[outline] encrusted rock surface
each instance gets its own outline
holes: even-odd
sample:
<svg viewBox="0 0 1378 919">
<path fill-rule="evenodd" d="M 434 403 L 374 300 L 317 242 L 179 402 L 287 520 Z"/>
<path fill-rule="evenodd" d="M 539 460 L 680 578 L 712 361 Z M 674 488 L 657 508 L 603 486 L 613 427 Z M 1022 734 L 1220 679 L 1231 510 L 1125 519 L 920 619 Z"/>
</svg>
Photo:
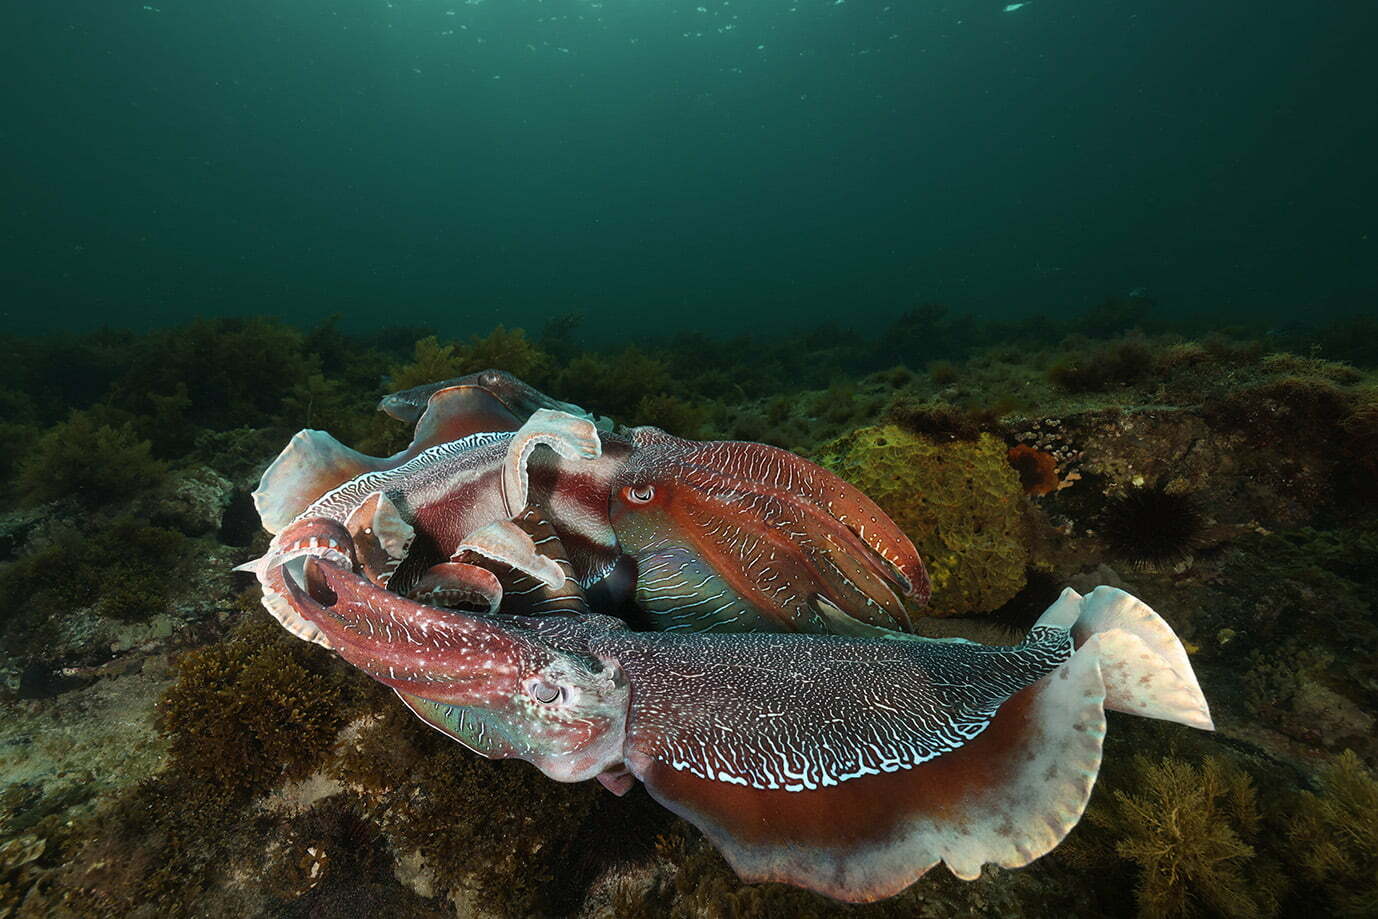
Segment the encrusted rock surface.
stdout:
<svg viewBox="0 0 1378 919">
<path fill-rule="evenodd" d="M 1005 445 L 987 433 L 974 440 L 939 443 L 891 425 L 863 428 L 821 446 L 817 454 L 821 463 L 871 497 L 914 542 L 926 566 L 933 587 L 929 610 L 934 616 L 989 612 L 1009 600 L 1023 585 L 1028 556 L 1023 531 L 1024 496 L 1016 472 L 1008 465 Z"/>
</svg>

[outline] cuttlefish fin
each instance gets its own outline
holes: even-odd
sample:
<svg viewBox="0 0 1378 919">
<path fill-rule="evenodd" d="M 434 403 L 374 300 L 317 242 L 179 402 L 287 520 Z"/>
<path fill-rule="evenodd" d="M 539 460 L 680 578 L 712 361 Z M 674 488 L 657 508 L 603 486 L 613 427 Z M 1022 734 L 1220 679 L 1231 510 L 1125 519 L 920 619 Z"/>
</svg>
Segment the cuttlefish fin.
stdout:
<svg viewBox="0 0 1378 919">
<path fill-rule="evenodd" d="M 532 537 L 511 520 L 499 520 L 486 525 L 468 535 L 451 556 L 453 561 L 463 561 L 471 555 L 503 564 L 532 578 L 551 590 L 562 587 L 567 578 L 566 571 L 555 561 L 538 550 Z"/>
<path fill-rule="evenodd" d="M 1057 668 L 1006 698 L 983 731 L 917 763 L 872 763 L 857 774 L 809 787 L 758 788 L 725 775 L 717 782 L 676 767 L 673 758 L 639 750 L 630 742 L 627 764 L 657 800 L 704 831 L 744 880 L 790 882 L 848 902 L 872 901 L 897 894 L 941 861 L 960 879 L 975 879 L 987 863 L 1009 868 L 1027 864 L 1055 847 L 1082 816 L 1100 766 L 1107 706 L 1210 730 L 1210 714 L 1185 661 L 1185 653 L 1169 627 L 1143 604 L 1107 587 L 1084 598 L 1068 590 L 1038 623 L 1051 631 L 1071 629 L 1079 648 Z M 805 751 L 791 747 L 798 739 L 781 736 L 771 747 L 783 778 L 806 766 Z M 837 689 L 874 714 L 868 695 L 876 688 L 863 680 Z M 695 738 L 708 748 L 712 738 Z"/>
<path fill-rule="evenodd" d="M 392 501 L 380 490 L 368 496 L 350 515 L 345 524 L 353 540 L 361 572 L 374 583 L 386 588 L 392 576 L 406 556 L 415 535 L 415 528 L 405 520 Z"/>
<path fill-rule="evenodd" d="M 502 585 L 502 609 L 505 614 L 532 616 L 563 614 L 586 615 L 590 609 L 584 592 L 575 577 L 575 571 L 561 540 L 542 509 L 533 505 L 513 518 L 511 523 L 528 536 L 537 554 L 555 563 L 563 574 L 562 583 L 553 586 L 521 569 L 490 560 Z"/>
<path fill-rule="evenodd" d="M 396 468 L 431 447 L 471 437 L 512 432 L 521 427 L 519 419 L 499 399 L 477 386 L 457 386 L 439 390 L 432 394 L 417 422 L 412 442 L 407 448 L 387 458 L 372 457 L 347 447 L 323 431 L 305 429 L 297 433 L 263 474 L 253 498 L 265 529 L 275 535 L 327 492 L 364 474 Z"/>
<path fill-rule="evenodd" d="M 279 533 L 316 500 L 336 487 L 366 473 L 389 468 L 390 461 L 368 456 L 344 445 L 324 431 L 303 429 L 294 436 L 286 447 L 264 472 L 252 496 L 265 530 L 275 535 Z"/>
<path fill-rule="evenodd" d="M 415 387 L 387 395 L 378 404 L 379 410 L 400 421 L 414 424 L 427 409 L 434 395 L 444 389 L 465 388 L 480 390 L 499 404 L 520 423 L 540 408 L 552 409 L 592 418 L 587 412 L 575 405 L 554 399 L 537 390 L 506 371 L 489 369 L 480 372 Z M 512 429 L 489 428 L 476 428 L 473 430 L 516 430 Z"/>
<path fill-rule="evenodd" d="M 1111 710 L 1174 722 L 1204 730 L 1214 730 L 1214 725 L 1204 696 L 1184 648 L 1169 625 L 1147 604 L 1125 591 L 1101 586 L 1082 598 L 1078 617 L 1071 628 L 1074 641 L 1079 649 L 1098 642 L 1100 656 L 1111 661 L 1135 660 L 1131 666 L 1102 666 L 1105 687 L 1105 707 Z"/>
<path fill-rule="evenodd" d="M 282 566 L 278 565 L 265 571 L 261 577 L 263 606 L 289 633 L 302 640 L 317 644 L 327 649 L 332 648 L 329 640 L 318 626 L 302 616 L 293 604 Z"/>
<path fill-rule="evenodd" d="M 529 494 L 527 462 L 532 452 L 537 446 L 546 445 L 563 458 L 573 460 L 592 460 L 601 456 L 602 448 L 599 432 L 593 421 L 566 412 L 539 408 L 518 430 L 509 445 L 503 468 L 501 483 L 503 497 L 509 518 L 513 517 L 526 508 Z"/>
<path fill-rule="evenodd" d="M 394 458 L 399 464 L 414 457 L 430 447 L 459 440 L 476 434 L 517 431 L 521 426 L 521 419 L 497 398 L 481 387 L 470 385 L 457 385 L 438 390 L 430 396 L 417 422 L 411 444 Z"/>
</svg>

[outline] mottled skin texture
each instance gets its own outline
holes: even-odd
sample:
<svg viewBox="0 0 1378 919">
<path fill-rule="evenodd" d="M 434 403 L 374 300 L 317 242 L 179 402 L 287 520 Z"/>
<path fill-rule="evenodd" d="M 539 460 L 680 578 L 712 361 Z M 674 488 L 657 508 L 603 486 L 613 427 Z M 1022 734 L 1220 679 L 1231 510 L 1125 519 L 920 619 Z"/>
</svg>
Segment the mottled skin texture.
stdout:
<svg viewBox="0 0 1378 919">
<path fill-rule="evenodd" d="M 329 548 L 292 563 L 284 578 L 295 607 L 322 630 L 343 657 L 398 693 L 421 718 L 484 756 L 526 759 L 556 780 L 599 779 L 618 794 L 640 779 L 658 801 L 700 827 L 745 879 L 792 882 L 844 900 L 871 900 L 895 894 L 941 860 L 959 877 L 975 878 L 985 863 L 1020 866 L 1051 849 L 1079 819 L 1098 771 L 1106 706 L 1209 729 L 1209 713 L 1175 635 L 1150 609 L 1122 592 L 1101 588 L 1085 599 L 1068 590 L 1017 647 L 987 647 L 959 640 L 935 641 L 892 632 L 863 637 L 790 634 L 728 635 L 629 632 L 617 619 L 586 613 L 546 617 L 488 616 L 436 610 L 386 592 L 349 569 L 350 554 Z"/>
<path fill-rule="evenodd" d="M 366 577 L 394 592 L 487 606 L 501 602 L 483 573 L 449 565 L 523 567 L 520 535 L 498 526 L 535 507 L 558 538 L 579 588 L 599 585 L 602 600 L 614 606 L 635 600 L 653 628 L 728 631 L 787 631 L 864 634 L 876 628 L 908 630 L 907 604 L 927 601 L 928 579 L 911 541 L 862 493 L 819 467 L 774 447 L 744 442 L 695 442 L 646 426 L 617 433 L 599 429 L 584 412 L 546 397 L 507 375 L 487 372 L 387 397 L 382 408 L 417 425 L 412 445 L 391 458 L 363 457 L 321 432 L 302 431 L 265 473 L 255 498 L 266 527 L 278 534 L 266 556 L 249 566 L 263 583 L 266 606 L 294 635 L 329 646 L 327 637 L 292 606 L 277 568 L 303 552 L 282 536 L 300 521 L 321 518 L 342 523 L 356 543 Z M 539 560 L 527 554 L 525 570 L 540 577 Z"/>
</svg>

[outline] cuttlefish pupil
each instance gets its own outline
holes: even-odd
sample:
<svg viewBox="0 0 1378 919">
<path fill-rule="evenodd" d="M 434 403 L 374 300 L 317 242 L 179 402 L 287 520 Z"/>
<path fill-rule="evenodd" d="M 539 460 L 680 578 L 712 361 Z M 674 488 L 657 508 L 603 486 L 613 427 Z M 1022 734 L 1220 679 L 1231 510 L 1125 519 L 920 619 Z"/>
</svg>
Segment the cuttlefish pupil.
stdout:
<svg viewBox="0 0 1378 919">
<path fill-rule="evenodd" d="M 628 487 L 624 489 L 624 495 L 627 501 L 634 504 L 646 504 L 653 500 L 655 493 L 654 487 L 650 485 L 641 485 Z"/>
<path fill-rule="evenodd" d="M 539 703 L 548 705 L 556 702 L 564 697 L 565 691 L 563 687 L 553 685 L 538 679 L 531 682 L 529 689 L 530 695 Z"/>
</svg>

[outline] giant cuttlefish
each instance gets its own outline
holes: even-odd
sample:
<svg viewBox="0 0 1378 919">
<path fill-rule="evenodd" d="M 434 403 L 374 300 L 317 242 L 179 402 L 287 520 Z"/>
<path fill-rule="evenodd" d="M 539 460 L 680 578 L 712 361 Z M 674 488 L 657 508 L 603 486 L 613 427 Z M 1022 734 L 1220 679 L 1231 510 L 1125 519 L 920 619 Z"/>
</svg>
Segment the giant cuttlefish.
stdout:
<svg viewBox="0 0 1378 919">
<path fill-rule="evenodd" d="M 244 567 L 259 575 L 267 609 L 297 636 L 329 646 L 318 626 L 292 610 L 282 578 L 282 563 L 313 548 L 290 535 L 292 522 L 320 517 L 341 523 L 351 537 L 364 575 L 383 588 L 434 604 L 538 613 L 560 612 L 560 598 L 547 596 L 537 608 L 522 599 L 537 585 L 556 589 L 566 578 L 613 606 L 632 599 L 652 628 L 670 631 L 795 631 L 851 634 L 910 627 L 906 602 L 922 606 L 929 594 L 928 576 L 910 539 L 863 493 L 820 467 L 778 448 L 753 443 L 687 441 L 650 426 L 612 432 L 575 406 L 553 400 L 503 372 L 487 371 L 385 397 L 381 409 L 416 426 L 411 445 L 392 457 L 374 458 L 352 450 L 322 431 L 302 430 L 267 470 L 254 496 L 264 527 L 276 536 L 266 556 Z M 535 507 L 562 543 L 567 572 L 541 552 L 513 518 Z"/>
<path fill-rule="evenodd" d="M 1064 592 L 1018 646 L 999 647 L 910 636 L 904 601 L 927 598 L 927 577 L 913 546 L 874 504 L 832 475 L 790 454 L 760 445 L 685 441 L 649 427 L 615 434 L 576 407 L 554 402 L 503 374 L 486 373 L 385 398 L 384 410 L 417 426 L 411 447 L 387 460 L 364 457 L 318 432 L 302 432 L 267 472 L 255 497 L 274 544 L 250 569 L 259 574 L 268 609 L 299 636 L 318 642 L 395 691 L 421 719 L 483 756 L 524 759 L 561 782 L 595 778 L 620 795 L 640 780 L 657 800 L 701 829 L 746 881 L 784 881 L 852 902 L 895 895 L 941 860 L 960 878 L 975 878 L 985 864 L 1022 866 L 1053 848 L 1080 818 L 1099 769 L 1106 708 L 1212 729 L 1209 711 L 1181 643 L 1154 610 L 1122 591 Z M 630 631 L 622 621 L 593 611 L 628 593 L 658 631 Z"/>
<path fill-rule="evenodd" d="M 896 632 L 856 636 L 777 633 L 632 632 L 620 620 L 581 610 L 558 616 L 489 615 L 438 609 L 383 590 L 359 574 L 348 533 L 334 520 L 303 520 L 294 527 L 321 547 L 286 564 L 284 583 L 294 609 L 317 627 L 344 659 L 390 688 L 426 722 L 482 756 L 525 759 L 554 780 L 597 780 L 619 795 L 640 780 L 656 800 L 701 829 L 745 881 L 784 881 L 846 901 L 870 901 L 899 893 L 941 860 L 958 878 L 975 879 L 985 864 L 1020 867 L 1053 849 L 1080 819 L 1100 767 L 1106 708 L 1212 730 L 1211 716 L 1184 650 L 1169 626 L 1151 608 L 1120 590 L 1101 586 L 1085 597 L 1067 589 L 1016 647 L 991 647 L 961 640 L 933 640 Z"/>
</svg>

